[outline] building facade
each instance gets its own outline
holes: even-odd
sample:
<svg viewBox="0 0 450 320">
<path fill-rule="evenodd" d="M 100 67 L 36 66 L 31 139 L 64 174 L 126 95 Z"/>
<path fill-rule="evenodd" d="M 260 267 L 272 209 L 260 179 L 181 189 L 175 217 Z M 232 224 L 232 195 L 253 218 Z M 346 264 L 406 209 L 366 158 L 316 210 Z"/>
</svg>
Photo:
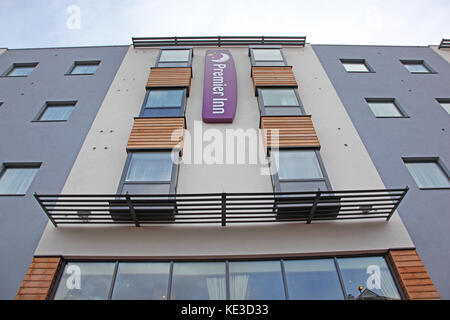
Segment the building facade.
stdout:
<svg viewBox="0 0 450 320">
<path fill-rule="evenodd" d="M 60 192 L 76 159 L 77 155 L 126 51 L 127 47 L 91 47 L 89 48 L 65 48 L 6 50 L 0 56 L 0 209 L 0 299 L 13 299 L 28 267 L 32 260 L 32 256 L 48 220 L 45 216 L 33 214 L 41 210 L 33 195 L 34 191 Z M 92 68 L 98 68 L 93 74 L 82 74 L 82 62 Z"/>
<path fill-rule="evenodd" d="M 16 297 L 23 299 L 363 299 L 367 296 L 388 299 L 435 299 L 440 297 L 417 252 L 415 243 L 398 213 L 408 200 L 408 180 L 385 182 L 370 143 L 353 117 L 318 50 L 300 38 L 268 41 L 261 45 L 261 39 L 233 43 L 233 39 L 195 39 L 184 42 L 176 39 L 135 39 L 127 51 L 89 129 L 61 190 L 35 189 L 37 209 L 30 213 L 49 219 Z M 359 68 L 349 60 L 347 68 Z M 363 59 L 349 55 L 340 59 Z M 213 90 L 211 104 L 207 91 Z"/>
</svg>

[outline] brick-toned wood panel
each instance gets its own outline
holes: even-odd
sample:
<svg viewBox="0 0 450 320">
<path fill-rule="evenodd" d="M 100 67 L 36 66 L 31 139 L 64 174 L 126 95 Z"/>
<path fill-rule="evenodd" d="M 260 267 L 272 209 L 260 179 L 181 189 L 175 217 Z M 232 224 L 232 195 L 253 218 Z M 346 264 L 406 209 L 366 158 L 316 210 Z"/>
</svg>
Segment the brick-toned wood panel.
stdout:
<svg viewBox="0 0 450 320">
<path fill-rule="evenodd" d="M 320 144 L 310 116 L 284 116 L 272 117 L 261 117 L 261 128 L 263 131 L 264 142 L 266 148 L 277 147 L 297 147 L 320 148 Z"/>
<path fill-rule="evenodd" d="M 152 67 L 149 76 L 146 86 L 147 89 L 154 88 L 169 88 L 178 87 L 187 88 L 187 94 L 189 95 L 190 88 L 191 84 L 191 79 L 192 71 L 190 67 L 163 68 Z"/>
<path fill-rule="evenodd" d="M 62 261 L 60 257 L 34 257 L 24 277 L 23 281 L 15 298 L 17 300 L 45 300 L 49 298 L 54 286 Z"/>
<path fill-rule="evenodd" d="M 440 296 L 435 287 L 425 267 L 416 250 L 391 250 L 389 253 L 389 258 L 394 270 L 394 272 L 400 284 L 404 294 L 407 299 L 415 300 L 434 299 L 440 299 Z"/>
<path fill-rule="evenodd" d="M 175 147 L 183 141 L 183 138 L 185 126 L 185 119 L 180 117 L 178 118 L 135 118 L 133 126 L 127 146 L 127 150 L 160 149 L 171 149 Z"/>
<path fill-rule="evenodd" d="M 257 93 L 257 88 L 262 87 L 299 87 L 297 82 L 291 66 L 267 66 L 261 67 L 253 66 L 252 69 L 252 76 L 255 93 Z"/>
</svg>

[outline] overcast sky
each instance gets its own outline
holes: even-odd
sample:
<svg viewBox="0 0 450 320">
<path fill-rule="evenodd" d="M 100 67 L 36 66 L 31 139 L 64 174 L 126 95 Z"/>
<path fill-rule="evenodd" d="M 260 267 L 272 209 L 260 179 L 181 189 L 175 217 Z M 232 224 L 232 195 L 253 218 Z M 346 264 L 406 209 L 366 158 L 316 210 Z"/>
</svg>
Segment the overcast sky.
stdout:
<svg viewBox="0 0 450 320">
<path fill-rule="evenodd" d="M 291 0 L 231 0 L 217 1 L 195 0 L 0 0 L 0 47 L 17 48 L 131 44 L 131 36 L 167 36 L 240 35 L 307 36 L 307 42 L 315 44 L 373 44 L 396 45 L 421 45 L 438 44 L 442 38 L 450 38 L 450 0 Z"/>
</svg>

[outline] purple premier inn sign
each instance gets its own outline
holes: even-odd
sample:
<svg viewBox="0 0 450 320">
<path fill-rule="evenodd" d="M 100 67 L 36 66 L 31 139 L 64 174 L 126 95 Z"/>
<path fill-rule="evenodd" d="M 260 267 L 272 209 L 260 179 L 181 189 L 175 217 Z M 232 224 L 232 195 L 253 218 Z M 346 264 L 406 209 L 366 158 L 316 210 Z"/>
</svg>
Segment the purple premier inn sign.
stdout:
<svg viewBox="0 0 450 320">
<path fill-rule="evenodd" d="M 237 99 L 237 81 L 235 65 L 230 50 L 207 50 L 205 57 L 204 90 L 203 95 L 203 108 L 202 117 L 204 122 L 211 123 L 231 123 L 236 113 Z"/>
</svg>

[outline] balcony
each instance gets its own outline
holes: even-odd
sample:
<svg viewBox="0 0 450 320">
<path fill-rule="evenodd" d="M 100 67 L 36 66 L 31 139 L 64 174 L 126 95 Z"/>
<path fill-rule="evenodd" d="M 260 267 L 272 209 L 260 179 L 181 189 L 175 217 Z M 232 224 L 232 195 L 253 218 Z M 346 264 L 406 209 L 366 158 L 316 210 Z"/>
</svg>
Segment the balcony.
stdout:
<svg viewBox="0 0 450 320">
<path fill-rule="evenodd" d="M 144 225 L 171 224 L 218 224 L 222 225 L 244 223 L 276 223 L 303 222 L 308 224 L 319 221 L 382 219 L 388 221 L 391 217 L 408 191 L 408 187 L 401 189 L 327 191 L 267 193 L 220 193 L 157 195 L 127 194 L 123 195 L 53 195 L 35 194 L 36 199 L 55 227 L 62 225 L 99 224 L 114 224 L 139 226 Z"/>
</svg>

